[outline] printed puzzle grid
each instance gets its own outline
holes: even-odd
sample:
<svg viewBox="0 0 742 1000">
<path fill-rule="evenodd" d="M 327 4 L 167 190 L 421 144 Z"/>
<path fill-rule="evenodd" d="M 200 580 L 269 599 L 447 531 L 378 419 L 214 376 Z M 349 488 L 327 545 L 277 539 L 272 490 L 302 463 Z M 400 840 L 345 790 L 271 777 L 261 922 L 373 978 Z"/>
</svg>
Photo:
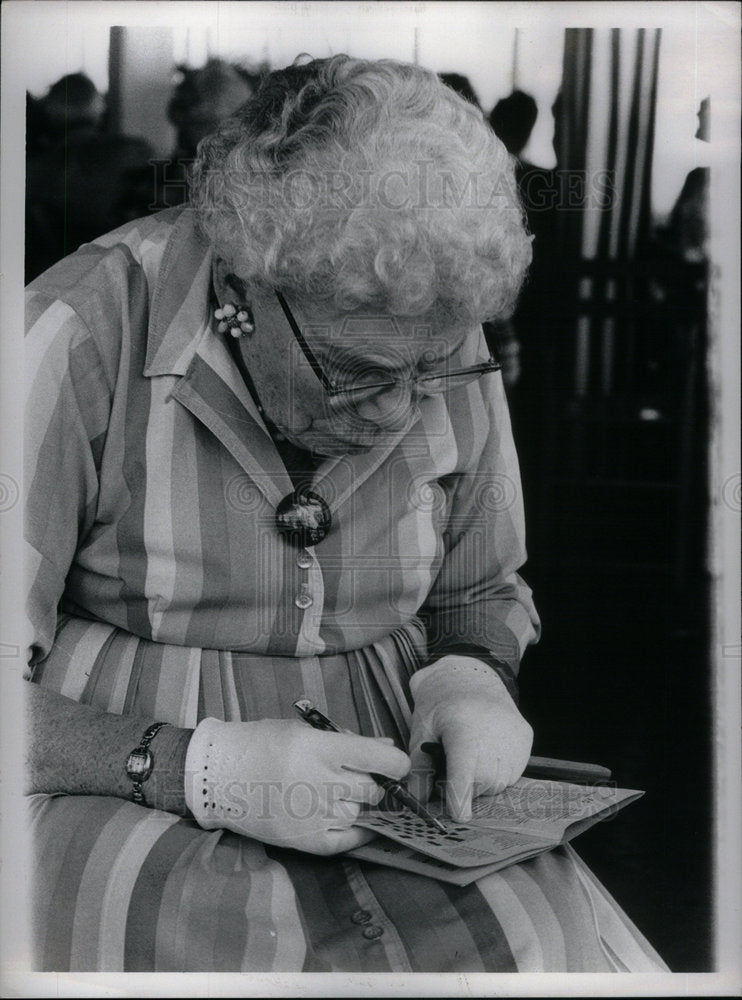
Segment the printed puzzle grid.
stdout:
<svg viewBox="0 0 742 1000">
<path fill-rule="evenodd" d="M 424 820 L 407 811 L 396 813 L 369 813 L 358 819 L 357 824 L 389 838 L 404 846 L 410 847 L 433 858 L 463 867 L 471 867 L 502 859 L 506 852 L 521 853 L 528 849 L 528 845 L 545 847 L 545 840 L 538 838 L 524 837 L 523 833 L 482 829 L 459 823 L 450 820 L 446 821 L 447 833 L 443 834 Z"/>
</svg>

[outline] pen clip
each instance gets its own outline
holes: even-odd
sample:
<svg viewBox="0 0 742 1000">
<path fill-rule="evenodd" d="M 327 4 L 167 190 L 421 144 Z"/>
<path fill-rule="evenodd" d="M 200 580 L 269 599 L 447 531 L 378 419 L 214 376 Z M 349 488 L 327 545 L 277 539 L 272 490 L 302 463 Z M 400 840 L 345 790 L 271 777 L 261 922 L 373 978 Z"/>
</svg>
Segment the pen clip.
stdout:
<svg viewBox="0 0 742 1000">
<path fill-rule="evenodd" d="M 316 708 L 309 699 L 298 699 L 294 704 L 294 708 L 301 717 L 315 729 L 334 732 L 341 732 L 340 728 Z"/>
</svg>

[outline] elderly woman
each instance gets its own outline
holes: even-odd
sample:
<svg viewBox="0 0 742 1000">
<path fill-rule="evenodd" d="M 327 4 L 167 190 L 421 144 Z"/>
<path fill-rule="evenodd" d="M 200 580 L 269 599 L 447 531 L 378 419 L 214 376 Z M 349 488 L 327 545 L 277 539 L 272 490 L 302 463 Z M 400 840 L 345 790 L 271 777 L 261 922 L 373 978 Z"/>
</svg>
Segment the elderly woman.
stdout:
<svg viewBox="0 0 742 1000">
<path fill-rule="evenodd" d="M 523 772 L 532 732 L 515 705 L 515 677 L 523 650 L 539 633 L 530 591 L 516 572 L 525 557 L 517 465 L 498 367 L 482 348 L 481 321 L 510 312 L 531 254 L 506 152 L 477 111 L 420 67 L 337 57 L 271 73 L 258 93 L 199 148 L 192 206 L 136 222 L 88 244 L 39 278 L 29 289 L 28 509 L 30 654 L 28 775 L 36 859 L 36 960 L 39 969 L 162 971 L 581 971 L 664 967 L 572 851 L 558 850 L 460 888 L 342 856 L 370 836 L 354 824 L 361 809 L 382 796 L 375 776 L 404 777 L 424 800 L 432 783 L 427 741 L 443 745 L 448 809 L 458 820 L 470 816 L 472 793 L 503 789 Z M 317 732 L 294 716 L 293 701 L 306 695 L 347 732 Z"/>
</svg>

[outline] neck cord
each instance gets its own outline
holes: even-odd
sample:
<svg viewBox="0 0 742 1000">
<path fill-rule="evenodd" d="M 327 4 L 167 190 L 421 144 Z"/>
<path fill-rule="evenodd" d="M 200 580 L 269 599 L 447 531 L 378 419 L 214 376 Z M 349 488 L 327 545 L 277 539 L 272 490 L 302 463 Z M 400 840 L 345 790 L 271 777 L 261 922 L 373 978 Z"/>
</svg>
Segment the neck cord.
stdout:
<svg viewBox="0 0 742 1000">
<path fill-rule="evenodd" d="M 292 481 L 297 488 L 308 484 L 318 463 L 312 453 L 288 441 L 266 414 L 248 369 L 236 338 L 226 335 L 225 339 L 227 346 L 264 423 L 282 459 Z"/>
</svg>

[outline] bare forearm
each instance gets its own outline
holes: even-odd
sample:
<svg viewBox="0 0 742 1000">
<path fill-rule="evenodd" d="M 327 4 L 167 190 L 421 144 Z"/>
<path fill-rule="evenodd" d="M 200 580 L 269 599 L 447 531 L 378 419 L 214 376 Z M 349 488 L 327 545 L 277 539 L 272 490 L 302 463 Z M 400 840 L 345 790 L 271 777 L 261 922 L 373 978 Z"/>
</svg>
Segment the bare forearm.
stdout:
<svg viewBox="0 0 742 1000">
<path fill-rule="evenodd" d="M 38 792 L 113 796 L 132 799 L 132 784 L 125 773 L 125 762 L 130 751 L 138 745 L 147 727 L 155 720 L 147 717 L 118 716 L 77 702 L 32 683 L 26 683 L 27 745 L 26 788 L 27 793 Z M 180 814 L 185 814 L 184 781 L 185 755 L 192 731 L 169 725 L 160 729 L 151 746 L 156 768 L 144 785 L 145 800 L 148 805 Z"/>
</svg>

